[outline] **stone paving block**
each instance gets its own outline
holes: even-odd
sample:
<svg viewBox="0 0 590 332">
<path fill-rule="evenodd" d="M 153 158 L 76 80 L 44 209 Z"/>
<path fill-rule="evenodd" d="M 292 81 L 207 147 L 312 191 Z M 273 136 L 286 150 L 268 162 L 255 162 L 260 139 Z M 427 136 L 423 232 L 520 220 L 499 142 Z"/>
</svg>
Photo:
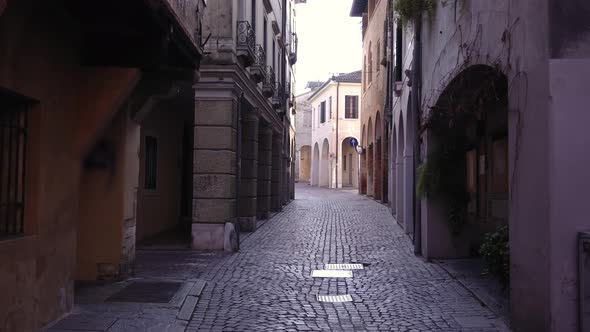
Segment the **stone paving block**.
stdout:
<svg viewBox="0 0 590 332">
<path fill-rule="evenodd" d="M 52 331 L 55 330 L 78 330 L 101 331 L 107 331 L 117 320 L 117 318 L 111 317 L 106 317 L 99 314 L 90 314 L 83 313 L 79 314 L 73 314 L 67 317 L 60 321 L 52 327 Z"/>
<path fill-rule="evenodd" d="M 202 280 L 196 279 L 198 280 L 190 280 L 195 283 L 189 292 L 189 295 L 199 297 L 201 294 L 206 285 L 206 281 Z"/>
<path fill-rule="evenodd" d="M 184 303 L 181 308 L 180 312 L 178 315 L 178 319 L 185 320 L 189 320 L 197 304 L 198 298 L 194 296 L 187 296 Z"/>
</svg>

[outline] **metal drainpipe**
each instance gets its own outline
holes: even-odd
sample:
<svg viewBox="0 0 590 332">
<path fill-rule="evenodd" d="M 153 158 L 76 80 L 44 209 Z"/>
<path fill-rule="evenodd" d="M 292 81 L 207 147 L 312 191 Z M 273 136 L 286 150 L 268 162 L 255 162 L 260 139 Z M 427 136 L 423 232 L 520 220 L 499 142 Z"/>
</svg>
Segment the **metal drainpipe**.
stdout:
<svg viewBox="0 0 590 332">
<path fill-rule="evenodd" d="M 336 163 L 335 161 L 336 166 L 335 187 L 337 190 L 338 186 L 338 161 L 340 145 L 339 136 L 339 88 L 340 82 L 337 82 L 337 86 L 336 105 L 336 150 L 335 157 Z"/>
<path fill-rule="evenodd" d="M 242 105 L 244 92 L 242 91 L 238 98 L 238 103 L 237 112 L 238 112 L 236 148 L 236 206 L 235 210 L 236 216 L 236 221 L 234 225 L 236 233 L 237 243 L 238 250 L 239 250 L 240 240 L 240 225 L 239 221 L 240 215 L 239 211 L 240 201 L 241 173 L 241 156 L 242 144 L 241 140 L 242 132 Z"/>
<path fill-rule="evenodd" d="M 420 134 L 419 136 L 420 120 L 421 80 L 421 41 L 422 19 L 421 13 L 415 20 L 416 31 L 415 33 L 414 62 L 412 72 L 412 79 L 413 87 L 416 90 L 412 94 L 412 105 L 414 116 L 414 145 L 413 150 L 414 156 L 413 160 L 414 168 L 412 197 L 414 212 L 414 252 L 417 256 L 422 253 L 421 242 L 421 235 L 422 231 L 421 226 L 421 211 L 417 197 L 416 190 L 417 171 L 420 164 Z"/>
</svg>

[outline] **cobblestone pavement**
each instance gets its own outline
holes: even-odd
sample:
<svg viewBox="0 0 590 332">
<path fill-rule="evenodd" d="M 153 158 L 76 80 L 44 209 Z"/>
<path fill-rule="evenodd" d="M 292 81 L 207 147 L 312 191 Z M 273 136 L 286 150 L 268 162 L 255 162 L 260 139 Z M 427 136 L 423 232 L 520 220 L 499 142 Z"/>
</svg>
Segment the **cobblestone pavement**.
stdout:
<svg viewBox="0 0 590 332">
<path fill-rule="evenodd" d="M 351 192 L 312 188 L 298 184 L 296 199 L 280 213 L 244 240 L 239 253 L 229 256 L 215 257 L 199 277 L 207 282 L 186 331 L 305 331 L 326 330 L 349 331 L 508 331 L 503 322 L 479 302 L 464 288 L 436 264 L 430 264 L 415 256 L 409 239 L 397 225 L 385 206 Z M 312 269 L 323 269 L 325 263 L 365 263 L 365 269 L 353 271 L 354 278 L 311 278 Z M 338 295 L 351 294 L 353 301 L 345 303 L 322 303 L 317 301 L 316 295 Z"/>
</svg>

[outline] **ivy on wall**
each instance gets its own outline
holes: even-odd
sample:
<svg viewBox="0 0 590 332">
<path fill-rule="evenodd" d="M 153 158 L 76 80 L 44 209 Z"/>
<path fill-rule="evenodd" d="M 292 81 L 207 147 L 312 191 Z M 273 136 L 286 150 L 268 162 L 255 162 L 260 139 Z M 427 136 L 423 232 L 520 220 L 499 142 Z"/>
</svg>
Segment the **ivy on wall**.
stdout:
<svg viewBox="0 0 590 332">
<path fill-rule="evenodd" d="M 425 12 L 431 14 L 434 10 L 436 6 L 435 4 L 435 0 L 393 0 L 393 9 L 395 14 L 398 21 L 403 22 L 408 22 L 417 17 L 421 14 Z"/>
<path fill-rule="evenodd" d="M 467 148 L 467 141 L 464 128 L 465 123 L 474 117 L 468 113 L 452 113 L 441 109 L 431 113 L 426 123 L 436 144 L 431 149 L 425 161 L 418 169 L 417 193 L 419 197 L 435 197 L 442 200 L 444 205 L 447 209 L 447 220 L 450 232 L 454 235 L 460 234 L 467 220 L 467 213 L 466 209 L 469 198 L 466 187 L 466 169 L 465 152 Z"/>
</svg>

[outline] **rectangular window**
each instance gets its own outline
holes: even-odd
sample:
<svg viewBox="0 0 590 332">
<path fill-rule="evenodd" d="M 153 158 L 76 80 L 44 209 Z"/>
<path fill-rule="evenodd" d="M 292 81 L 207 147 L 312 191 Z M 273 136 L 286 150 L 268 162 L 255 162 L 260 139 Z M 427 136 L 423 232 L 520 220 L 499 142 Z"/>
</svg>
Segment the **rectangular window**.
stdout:
<svg viewBox="0 0 590 332">
<path fill-rule="evenodd" d="M 251 23 L 252 27 L 256 32 L 256 0 L 252 0 L 251 3 Z"/>
<path fill-rule="evenodd" d="M 326 103 L 324 100 L 320 105 L 320 123 L 325 123 L 326 121 Z"/>
<path fill-rule="evenodd" d="M 396 62 L 395 79 L 396 81 L 401 82 L 402 80 L 402 75 L 403 67 L 402 69 L 403 45 L 403 32 L 402 28 L 399 24 L 396 31 L 396 48 L 395 53 L 396 51 L 395 58 Z"/>
<path fill-rule="evenodd" d="M 350 119 L 354 119 L 358 118 L 358 96 L 345 96 L 345 118 Z"/>
<path fill-rule="evenodd" d="M 0 238 L 8 236 L 22 235 L 24 231 L 25 195 L 26 144 L 27 130 L 27 117 L 28 103 L 12 95 L 4 94 L 0 91 L 0 143 Z"/>
<path fill-rule="evenodd" d="M 275 77 L 276 75 L 276 44 L 274 39 L 273 38 L 272 45 L 272 65 L 275 71 Z"/>
<path fill-rule="evenodd" d="M 332 109 L 332 96 L 330 96 L 329 99 L 329 119 L 331 120 L 333 118 Z"/>
<path fill-rule="evenodd" d="M 343 171 L 346 171 L 347 169 L 347 157 L 345 154 L 343 157 Z"/>
<path fill-rule="evenodd" d="M 263 47 L 266 55 L 267 53 L 268 55 L 267 48 L 268 47 L 267 40 L 267 25 L 268 25 L 266 16 L 265 18 L 264 16 L 263 27 Z M 267 63 L 268 65 L 268 61 L 267 59 Z M 268 57 L 267 58 L 268 60 Z"/>
<path fill-rule="evenodd" d="M 152 190 L 156 189 L 157 185 L 157 165 L 158 155 L 157 138 L 150 136 L 146 136 L 145 139 L 145 183 L 144 185 L 145 189 Z"/>
</svg>

